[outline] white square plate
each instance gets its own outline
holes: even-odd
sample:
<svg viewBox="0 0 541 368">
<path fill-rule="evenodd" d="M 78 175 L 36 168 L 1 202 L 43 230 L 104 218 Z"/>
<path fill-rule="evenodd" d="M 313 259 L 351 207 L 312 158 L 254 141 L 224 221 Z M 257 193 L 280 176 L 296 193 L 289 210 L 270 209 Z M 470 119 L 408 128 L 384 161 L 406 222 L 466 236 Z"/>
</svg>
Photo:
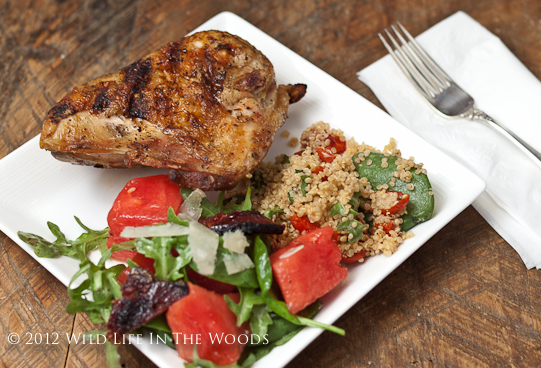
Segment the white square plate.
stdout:
<svg viewBox="0 0 541 368">
<path fill-rule="evenodd" d="M 244 38 L 266 55 L 274 65 L 278 82 L 282 84 L 304 83 L 308 85 L 307 96 L 290 107 L 289 118 L 282 129 L 288 129 L 295 138 L 308 126 L 318 121 L 324 121 L 362 142 L 381 148 L 393 137 L 397 140 L 399 148 L 406 157 L 412 156 L 425 164 L 435 195 L 436 204 L 434 218 L 414 228 L 415 236 L 402 244 L 397 252 L 389 258 L 381 255 L 369 259 L 362 264 L 349 267 L 349 277 L 323 299 L 324 307 L 316 317 L 318 321 L 331 324 L 335 321 L 464 209 L 484 190 L 485 184 L 481 179 L 404 127 L 387 114 L 344 85 L 241 18 L 229 12 L 222 12 L 193 31 L 212 30 L 226 31 Z M 105 170 L 72 165 L 55 160 L 49 152 L 39 149 L 39 137 L 35 137 L 0 161 L 0 229 L 24 249 L 66 286 L 78 268 L 77 261 L 66 257 L 51 259 L 36 257 L 31 247 L 19 240 L 17 234 L 19 230 L 51 238 L 46 222 L 50 221 L 60 226 L 67 236 L 73 238 L 80 234 L 81 230 L 73 219 L 75 214 L 90 228 L 101 229 L 107 226 L 106 216 L 116 196 L 128 180 L 136 177 L 155 174 L 161 170 L 149 169 Z M 315 328 L 305 328 L 288 343 L 276 349 L 254 365 L 258 368 L 284 366 L 323 331 Z M 178 367 L 181 361 L 176 352 L 164 345 L 151 345 L 147 342 L 136 346 L 160 367 Z M 280 130 L 267 156 L 267 161 L 282 153 L 290 154 L 294 151 L 280 135 Z M 346 330 L 347 338 L 352 339 L 363 331 Z"/>
</svg>

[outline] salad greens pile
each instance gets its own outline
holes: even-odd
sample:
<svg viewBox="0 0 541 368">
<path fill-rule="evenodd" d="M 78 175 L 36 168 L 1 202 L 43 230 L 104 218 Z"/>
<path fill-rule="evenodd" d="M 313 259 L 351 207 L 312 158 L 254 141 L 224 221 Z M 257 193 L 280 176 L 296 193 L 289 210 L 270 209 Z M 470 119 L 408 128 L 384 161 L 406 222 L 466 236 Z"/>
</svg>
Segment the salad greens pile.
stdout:
<svg viewBox="0 0 541 368">
<path fill-rule="evenodd" d="M 99 231 L 89 229 L 75 216 L 77 222 L 85 232 L 74 241 L 69 241 L 56 225 L 49 222 L 48 226 L 57 240 L 50 242 L 39 236 L 22 232 L 17 233 L 22 240 L 32 246 L 37 256 L 51 258 L 63 255 L 78 259 L 80 263 L 79 271 L 74 275 L 68 287 L 70 301 L 66 308 L 69 313 L 86 312 L 94 323 L 107 323 L 112 309 L 112 302 L 122 296 L 120 284 L 117 279 L 126 266 L 121 264 L 107 268 L 105 264 L 115 250 L 134 250 L 154 260 L 155 278 L 167 281 L 189 280 L 187 272 L 190 268 L 197 272 L 198 268 L 192 257 L 192 250 L 188 241 L 188 235 L 140 238 L 107 248 L 106 243 L 109 228 Z M 248 367 L 267 354 L 275 347 L 286 343 L 305 326 L 313 326 L 344 335 L 344 330 L 337 327 L 320 323 L 311 319 L 321 309 L 321 303 L 317 301 L 296 315 L 290 314 L 284 302 L 279 299 L 280 290 L 274 281 L 269 256 L 269 246 L 266 236 L 248 236 L 249 247 L 245 250 L 256 266 L 228 275 L 224 260 L 231 252 L 223 246 L 223 236 L 219 237 L 215 268 L 212 275 L 204 275 L 212 279 L 237 286 L 240 293 L 240 301 L 236 304 L 228 295 L 224 296 L 226 303 L 237 318 L 237 326 L 249 322 L 252 335 L 258 335 L 257 342 L 247 344 L 238 363 L 230 367 Z M 220 194 L 215 206 L 205 197 L 200 201 L 201 218 L 211 217 L 221 212 L 226 213 L 251 210 L 250 189 L 247 190 L 246 198 L 224 203 L 224 192 Z M 164 315 L 159 315 L 141 328 L 141 332 L 152 331 L 174 349 L 173 337 Z M 106 355 L 109 367 L 119 367 L 119 356 L 113 343 L 106 341 Z M 192 363 L 185 365 L 192 368 L 198 367 L 217 368 L 214 363 L 199 358 L 195 347 Z M 167 222 L 189 227 L 189 220 L 180 217 L 169 207 Z M 98 249 L 102 252 L 98 264 L 93 264 L 89 258 L 89 253 Z M 282 209 L 276 208 L 263 214 L 270 218 Z M 182 189 L 181 194 L 184 200 L 191 194 L 192 190 Z M 136 263 L 128 259 L 128 267 L 138 267 Z M 104 334 L 104 331 L 90 331 L 89 335 Z M 172 256 L 173 249 L 179 256 Z"/>
</svg>

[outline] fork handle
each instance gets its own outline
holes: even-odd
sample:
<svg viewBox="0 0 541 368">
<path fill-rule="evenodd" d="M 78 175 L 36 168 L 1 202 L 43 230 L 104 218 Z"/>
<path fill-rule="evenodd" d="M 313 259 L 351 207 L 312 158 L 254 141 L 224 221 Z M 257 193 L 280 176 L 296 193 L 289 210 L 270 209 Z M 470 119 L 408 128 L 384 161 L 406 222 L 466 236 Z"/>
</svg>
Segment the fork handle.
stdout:
<svg viewBox="0 0 541 368">
<path fill-rule="evenodd" d="M 505 128 L 499 124 L 492 118 L 488 115 L 482 111 L 478 109 L 472 108 L 471 110 L 463 114 L 463 117 L 473 120 L 478 120 L 483 121 L 487 123 L 493 128 L 516 145 L 520 149 L 538 165 L 541 167 L 541 154 L 532 147 L 515 135 Z"/>
</svg>

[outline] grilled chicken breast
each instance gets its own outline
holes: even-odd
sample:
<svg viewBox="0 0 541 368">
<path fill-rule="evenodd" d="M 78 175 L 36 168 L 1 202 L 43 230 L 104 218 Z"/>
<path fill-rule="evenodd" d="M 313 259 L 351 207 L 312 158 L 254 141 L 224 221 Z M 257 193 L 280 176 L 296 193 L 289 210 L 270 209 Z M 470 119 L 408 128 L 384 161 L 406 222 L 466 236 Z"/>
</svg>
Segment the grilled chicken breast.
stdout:
<svg viewBox="0 0 541 368">
<path fill-rule="evenodd" d="M 51 109 L 43 126 L 39 147 L 50 151 L 57 159 L 73 163 L 108 168 L 147 166 L 170 169 L 170 178 L 183 187 L 206 190 L 230 189 L 263 159 L 274 139 L 275 134 L 285 121 L 289 104 L 297 101 L 305 95 L 306 85 L 277 85 L 272 64 L 264 55 L 243 39 L 224 32 L 206 31 L 189 36 L 170 44 L 113 74 L 96 79 L 77 87 Z"/>
</svg>

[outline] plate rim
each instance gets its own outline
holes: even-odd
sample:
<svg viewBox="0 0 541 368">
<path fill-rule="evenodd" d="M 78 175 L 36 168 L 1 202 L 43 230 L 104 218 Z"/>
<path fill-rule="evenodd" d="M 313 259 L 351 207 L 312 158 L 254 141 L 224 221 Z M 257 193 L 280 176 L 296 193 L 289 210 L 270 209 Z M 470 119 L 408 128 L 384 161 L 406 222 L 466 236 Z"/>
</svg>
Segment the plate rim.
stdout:
<svg viewBox="0 0 541 368">
<path fill-rule="evenodd" d="M 227 28 L 229 22 L 239 22 L 254 29 L 268 37 L 278 45 L 292 53 L 293 57 L 302 59 L 303 64 L 307 63 L 327 77 L 344 87 L 361 99 L 372 105 L 373 104 L 355 91 L 319 68 L 244 19 L 231 11 L 224 11 L 215 15 L 188 34 L 209 28 L 216 23 L 225 23 L 220 28 Z M 266 361 L 270 361 L 280 355 L 279 364 L 285 365 L 296 356 L 324 330 L 306 327 L 286 344 L 276 348 L 268 355 L 253 366 L 258 367 Z M 361 296 L 348 299 L 346 303 L 342 303 L 341 311 L 325 321 L 327 323 L 332 323 L 349 311 L 350 308 L 360 300 L 399 266 L 404 262 L 444 226 L 450 222 L 452 218 L 442 226 L 432 233 L 427 234 L 419 246 L 406 252 L 406 257 L 394 267 L 388 267 L 385 272 L 370 280 L 369 290 Z M 465 203 L 455 216 L 461 212 L 475 200 L 485 189 L 486 183 L 468 168 L 463 165 L 411 131 L 412 135 L 416 136 L 429 147 L 437 151 L 470 174 L 474 181 L 474 187 L 463 202 Z M 41 263 L 44 259 L 37 256 L 30 247 L 21 241 L 15 233 L 0 220 L 0 230 L 22 248 L 39 263 L 66 286 L 70 280 L 66 278 L 60 269 Z M 9 165 L 20 154 L 39 139 L 39 134 L 0 159 L 0 170 Z M 138 344 L 134 345 L 157 365 L 161 366 L 162 361 Z M 0 194 L 0 206 L 4 203 Z M 289 354 L 284 351 L 284 347 L 288 347 Z M 398 121 L 389 116 L 392 120 L 401 125 Z M 275 363 L 268 366 L 276 366 Z M 291 349 L 294 344 L 295 348 Z"/>
</svg>

